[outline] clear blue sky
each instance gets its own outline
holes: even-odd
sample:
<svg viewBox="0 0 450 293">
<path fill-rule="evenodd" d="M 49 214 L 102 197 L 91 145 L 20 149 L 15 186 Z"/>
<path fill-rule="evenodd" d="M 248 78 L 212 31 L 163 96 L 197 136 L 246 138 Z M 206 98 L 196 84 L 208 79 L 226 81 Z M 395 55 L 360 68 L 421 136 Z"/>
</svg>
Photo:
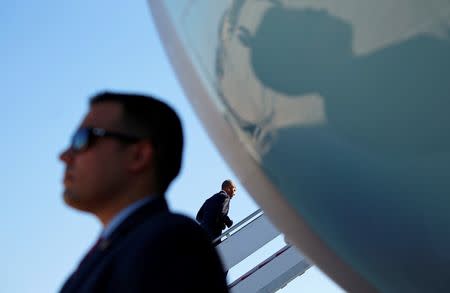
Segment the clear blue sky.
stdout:
<svg viewBox="0 0 450 293">
<path fill-rule="evenodd" d="M 0 175 L 4 205 L 0 217 L 2 224 L 0 258 L 4 264 L 0 270 L 0 292 L 56 292 L 97 236 L 101 227 L 94 217 L 67 208 L 61 199 L 63 166 L 58 159 L 59 152 L 66 146 L 73 131 L 86 111 L 89 96 L 105 89 L 153 94 L 165 100 L 177 110 L 183 120 L 186 142 L 182 172 L 168 192 L 169 205 L 176 211 L 193 216 L 205 198 L 217 191 L 223 179 L 230 178 L 238 182 L 238 193 L 232 203 L 230 216 L 237 222 L 258 208 L 221 157 L 204 130 L 178 83 L 161 45 L 153 24 L 146 1 L 86 1 L 24 1 L 18 0 L 2 3 L 0 37 L 3 43 L 0 48 L 1 68 L 0 76 L 2 113 L 0 117 L 2 126 L 1 161 Z M 314 267 L 304 275 L 285 287 L 281 292 L 340 292 L 338 288 Z"/>
</svg>

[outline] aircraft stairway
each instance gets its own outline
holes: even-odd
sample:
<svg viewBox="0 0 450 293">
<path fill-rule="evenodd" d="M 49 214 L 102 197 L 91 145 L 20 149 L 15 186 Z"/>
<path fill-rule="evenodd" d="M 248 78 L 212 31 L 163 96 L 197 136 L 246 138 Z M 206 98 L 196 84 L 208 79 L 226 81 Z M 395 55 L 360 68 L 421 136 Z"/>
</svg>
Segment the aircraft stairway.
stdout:
<svg viewBox="0 0 450 293">
<path fill-rule="evenodd" d="M 302 274 L 312 266 L 308 262 L 294 246 L 287 244 L 235 280 L 229 284 L 230 292 L 234 293 L 247 292 L 274 292 L 284 286 L 296 277 Z M 277 237 L 281 234 L 272 224 L 264 214 L 262 210 L 257 210 L 221 235 L 214 242 L 224 264 L 225 270 L 229 270 L 239 264 L 245 259 Z"/>
</svg>

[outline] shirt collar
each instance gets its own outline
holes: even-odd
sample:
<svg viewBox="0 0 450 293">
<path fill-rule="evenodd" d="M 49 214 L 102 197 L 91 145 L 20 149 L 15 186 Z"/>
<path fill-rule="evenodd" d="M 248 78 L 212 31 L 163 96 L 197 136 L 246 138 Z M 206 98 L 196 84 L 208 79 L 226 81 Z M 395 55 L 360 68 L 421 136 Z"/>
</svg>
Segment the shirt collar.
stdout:
<svg viewBox="0 0 450 293">
<path fill-rule="evenodd" d="M 222 190 L 220 191 L 225 194 L 227 197 L 231 198 L 229 194 L 228 196 L 228 193 L 226 191 Z"/>
<path fill-rule="evenodd" d="M 115 216 L 113 218 L 107 226 L 105 226 L 100 235 L 101 238 L 106 239 L 110 236 L 115 229 L 130 215 L 139 208 L 153 200 L 154 200 L 154 196 L 149 196 L 135 202 L 123 209 Z"/>
</svg>

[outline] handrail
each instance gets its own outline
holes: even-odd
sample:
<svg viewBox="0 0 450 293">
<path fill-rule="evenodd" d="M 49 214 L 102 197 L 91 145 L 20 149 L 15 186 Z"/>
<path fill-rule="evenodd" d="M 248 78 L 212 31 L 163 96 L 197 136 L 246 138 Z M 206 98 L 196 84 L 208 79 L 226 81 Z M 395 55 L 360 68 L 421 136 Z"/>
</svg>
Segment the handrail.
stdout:
<svg viewBox="0 0 450 293">
<path fill-rule="evenodd" d="M 283 287 L 295 278 L 303 274 L 312 266 L 300 252 L 296 250 L 294 246 L 287 244 L 286 245 L 260 263 L 227 286 L 231 292 L 237 293 L 246 292 L 274 292 Z"/>
<path fill-rule="evenodd" d="M 213 245 L 217 245 L 222 242 L 224 241 L 232 235 L 243 227 L 255 220 L 264 214 L 264 212 L 260 209 L 258 209 L 235 225 L 228 229 L 223 233 L 219 236 L 213 240 Z M 221 239 L 225 237 L 225 239 Z"/>
<path fill-rule="evenodd" d="M 253 274 L 264 266 L 266 265 L 274 259 L 279 256 L 292 246 L 289 244 L 287 244 L 272 255 L 266 259 L 249 271 L 228 285 L 229 290 L 230 289 Z"/>
</svg>

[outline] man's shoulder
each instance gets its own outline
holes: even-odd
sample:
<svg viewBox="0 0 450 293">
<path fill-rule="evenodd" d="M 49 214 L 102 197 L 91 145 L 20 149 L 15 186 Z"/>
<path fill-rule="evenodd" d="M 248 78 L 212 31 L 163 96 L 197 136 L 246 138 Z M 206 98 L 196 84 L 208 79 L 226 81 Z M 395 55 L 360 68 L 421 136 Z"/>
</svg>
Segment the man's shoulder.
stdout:
<svg viewBox="0 0 450 293">
<path fill-rule="evenodd" d="M 122 244 L 122 248 L 130 252 L 129 256 L 137 263 L 146 260 L 148 255 L 152 258 L 160 258 L 173 259 L 179 257 L 185 257 L 188 255 L 197 255 L 205 253 L 209 250 L 208 255 L 213 253 L 210 239 L 202 228 L 192 219 L 186 216 L 170 212 L 164 212 L 153 216 L 143 222 L 126 238 Z"/>
<path fill-rule="evenodd" d="M 110 267 L 115 277 L 115 282 L 122 284 L 130 283 L 129 279 L 138 280 L 146 286 L 152 286 L 152 290 L 159 291 L 158 288 L 165 288 L 169 291 L 179 291 L 186 286 L 194 288 L 206 288 L 210 285 L 200 282 L 199 276 L 211 279 L 211 286 L 216 287 L 223 284 L 220 259 L 211 244 L 210 240 L 201 227 L 190 217 L 168 211 L 165 211 L 150 215 L 137 225 L 123 240 L 112 255 Z M 175 273 L 183 266 L 188 266 L 188 271 L 181 274 Z M 121 283 L 122 278 L 127 279 Z M 174 279 L 179 282 L 172 283 Z M 188 288 L 188 292 L 194 292 Z M 139 290 L 146 292 L 147 290 Z"/>
<path fill-rule="evenodd" d="M 224 192 L 226 191 L 221 191 L 217 193 L 212 196 L 211 198 L 213 198 L 217 200 L 220 200 L 218 199 L 222 200 L 227 198 L 229 196 Z"/>
<path fill-rule="evenodd" d="M 184 215 L 177 213 L 171 212 L 169 211 L 156 216 L 155 222 L 161 225 L 168 226 L 174 226 L 175 228 L 180 226 L 187 227 L 191 227 L 191 228 L 196 230 L 200 228 L 198 224 L 191 218 L 185 215 Z"/>
<path fill-rule="evenodd" d="M 146 219 L 138 228 L 139 231 L 149 237 L 155 236 L 156 237 L 160 237 L 161 235 L 180 234 L 198 234 L 203 232 L 202 228 L 198 224 L 198 223 L 189 217 L 184 215 L 168 211 L 164 211 Z"/>
<path fill-rule="evenodd" d="M 196 246 L 205 248 L 210 245 L 210 240 L 201 227 L 193 220 L 186 216 L 170 212 L 163 212 L 150 216 L 135 226 L 129 233 L 122 235 L 120 242 L 117 247 L 122 252 L 119 254 L 125 255 L 132 261 L 139 263 L 139 258 L 149 254 L 153 257 L 161 257 L 164 255 L 170 258 L 183 252 L 176 249 L 180 246 L 187 247 L 192 247 Z"/>
</svg>

